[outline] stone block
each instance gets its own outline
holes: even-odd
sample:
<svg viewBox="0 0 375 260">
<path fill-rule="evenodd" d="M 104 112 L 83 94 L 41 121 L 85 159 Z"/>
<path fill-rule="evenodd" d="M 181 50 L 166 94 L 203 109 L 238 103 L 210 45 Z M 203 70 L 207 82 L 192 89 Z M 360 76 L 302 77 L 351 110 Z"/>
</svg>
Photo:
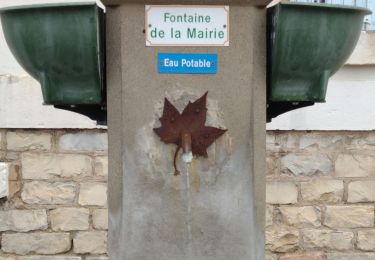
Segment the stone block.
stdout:
<svg viewBox="0 0 375 260">
<path fill-rule="evenodd" d="M 76 154 L 23 154 L 21 159 L 22 163 L 23 179 L 44 180 L 56 178 L 73 178 L 84 177 L 92 175 L 92 160 L 89 156 Z"/>
<path fill-rule="evenodd" d="M 375 176 L 375 156 L 368 155 L 352 154 L 339 154 L 335 162 L 335 173 L 337 177 L 358 177 Z"/>
<path fill-rule="evenodd" d="M 22 185 L 20 181 L 9 181 L 9 185 L 8 186 L 9 188 L 8 199 L 13 198 L 21 189 L 21 185 Z"/>
<path fill-rule="evenodd" d="M 52 144 L 52 134 L 44 132 L 37 131 L 39 132 L 24 131 L 26 132 L 20 131 L 11 131 L 6 133 L 7 147 L 8 150 L 19 151 L 42 150 L 51 150 Z"/>
<path fill-rule="evenodd" d="M 266 158 L 267 172 L 267 176 L 269 176 L 277 174 L 277 169 L 278 159 L 276 157 L 272 156 L 267 156 Z"/>
<path fill-rule="evenodd" d="M 375 202 L 375 181 L 367 180 L 369 181 L 354 181 L 349 183 L 348 188 L 348 202 L 352 203 L 365 202 Z"/>
<path fill-rule="evenodd" d="M 19 165 L 15 164 L 11 163 L 13 164 L 10 164 L 9 169 L 9 180 L 12 181 L 19 181 L 21 179 L 20 176 L 20 169 Z"/>
<path fill-rule="evenodd" d="M 84 230 L 89 230 L 89 210 L 84 208 L 59 208 L 50 211 L 50 216 L 51 226 L 52 230 L 57 231 L 63 231 Z"/>
<path fill-rule="evenodd" d="M 266 136 L 266 149 L 267 151 L 271 151 L 278 152 L 280 149 L 280 144 L 276 142 L 276 137 L 273 131 L 267 131 Z"/>
<path fill-rule="evenodd" d="M 265 213 L 266 218 L 265 223 L 266 227 L 269 226 L 271 226 L 273 223 L 273 213 L 274 207 L 270 205 L 266 205 L 266 215 Z"/>
<path fill-rule="evenodd" d="M 85 260 L 107 260 L 110 259 L 106 256 L 87 256 Z"/>
<path fill-rule="evenodd" d="M 294 226 L 303 226 L 307 227 L 310 226 L 317 227 L 321 226 L 321 213 L 319 208 L 311 206 L 296 207 L 288 206 L 280 206 L 279 209 L 281 216 L 282 219 L 286 224 Z"/>
<path fill-rule="evenodd" d="M 347 148 L 355 150 L 375 150 L 375 136 L 372 132 L 369 132 L 365 133 L 357 133 L 353 136 L 350 137 L 352 137 L 349 144 L 348 143 Z"/>
<path fill-rule="evenodd" d="M 76 184 L 71 182 L 55 182 L 51 183 L 42 181 L 34 181 L 30 182 L 24 183 L 21 194 L 21 197 L 24 202 L 28 204 L 69 204 L 74 203 L 75 199 Z"/>
<path fill-rule="evenodd" d="M 7 151 L 5 154 L 5 151 L 2 155 L 2 157 L 6 160 L 12 161 L 19 160 L 20 156 L 20 154 L 22 153 L 18 152 Z"/>
<path fill-rule="evenodd" d="M 82 205 L 103 206 L 103 207 L 107 205 L 107 184 L 105 183 L 94 182 L 90 182 L 86 183 L 80 183 L 79 199 L 78 201 L 80 205 Z"/>
<path fill-rule="evenodd" d="M 57 254 L 66 252 L 70 250 L 71 246 L 71 242 L 69 233 L 20 233 L 6 234 L 6 233 L 2 235 L 2 239 L 1 243 L 3 251 L 7 253 L 12 253 L 22 255 L 33 253 L 40 254 Z"/>
<path fill-rule="evenodd" d="M 308 133 L 304 134 L 300 137 L 299 148 L 302 149 L 311 149 L 315 148 L 316 150 L 323 149 L 336 149 L 344 144 L 346 138 L 345 135 L 335 132 L 337 133 L 317 132 L 319 133 L 314 132 L 316 133 Z"/>
<path fill-rule="evenodd" d="M 96 229 L 108 229 L 108 209 L 94 209 L 93 212 L 92 216 L 93 226 Z"/>
<path fill-rule="evenodd" d="M 315 202 L 336 203 L 342 201 L 343 197 L 344 190 L 344 186 L 343 181 L 339 180 L 315 179 L 308 182 L 301 182 L 301 196 L 303 201 L 311 202 Z"/>
<path fill-rule="evenodd" d="M 59 139 L 58 145 L 60 150 L 65 151 L 107 151 L 108 147 L 107 133 L 85 133 L 79 132 L 77 133 L 71 133 L 63 134 Z"/>
<path fill-rule="evenodd" d="M 79 260 L 83 259 L 79 256 L 64 255 L 60 255 L 56 256 L 57 255 L 49 256 L 44 256 L 38 255 L 40 256 L 22 256 L 18 257 L 18 260 Z M 1 260 L 1 257 L 0 259 Z"/>
<path fill-rule="evenodd" d="M 78 232 L 74 238 L 73 241 L 73 249 L 74 253 L 85 254 L 85 253 L 96 254 L 105 254 L 107 251 L 107 232 L 103 231 L 85 231 L 83 232 Z"/>
<path fill-rule="evenodd" d="M 266 202 L 269 204 L 292 204 L 297 203 L 298 197 L 298 189 L 295 183 L 293 182 L 278 182 L 275 181 L 271 182 L 267 182 L 266 187 Z"/>
<path fill-rule="evenodd" d="M 344 231 L 325 230 L 309 229 L 305 229 L 301 231 L 302 239 L 302 244 L 304 249 L 310 249 L 314 250 L 318 249 L 339 250 L 348 250 L 353 249 L 352 239 L 354 239 L 354 235 L 352 232 Z"/>
<path fill-rule="evenodd" d="M 359 230 L 358 233 L 357 244 L 357 248 L 364 251 L 375 251 L 375 230 Z"/>
<path fill-rule="evenodd" d="M 289 151 L 294 150 L 299 148 L 300 134 L 296 132 L 289 131 L 289 132 L 278 133 L 276 136 L 276 143 L 279 143 L 281 147 L 281 150 L 285 151 Z"/>
<path fill-rule="evenodd" d="M 296 176 L 304 176 L 323 175 L 327 175 L 331 173 L 333 169 L 332 163 L 328 156 L 323 154 L 317 154 L 306 155 L 294 154 L 288 154 L 281 158 L 281 172 L 286 174 L 290 173 Z"/>
<path fill-rule="evenodd" d="M 285 132 L 267 131 L 266 140 L 266 147 L 267 151 L 277 152 L 291 150 L 297 149 L 299 145 L 299 134 L 294 132 Z"/>
<path fill-rule="evenodd" d="M 305 253 L 292 254 L 288 254 L 281 256 L 280 256 L 279 260 L 326 260 L 326 256 L 321 252 L 307 252 Z"/>
<path fill-rule="evenodd" d="M 375 258 L 375 253 L 363 253 L 350 252 L 346 253 L 331 253 L 327 254 L 327 260 L 374 260 Z"/>
<path fill-rule="evenodd" d="M 43 209 L 39 210 L 6 210 L 0 211 L 0 231 L 9 231 L 26 232 L 34 230 L 39 230 L 47 229 L 48 227 L 47 215 L 46 210 Z"/>
<path fill-rule="evenodd" d="M 325 218 L 323 224 L 326 226 L 333 228 L 351 228 L 370 227 L 374 227 L 374 206 L 361 205 L 361 206 L 326 206 Z"/>
<path fill-rule="evenodd" d="M 108 157 L 106 156 L 100 156 L 95 158 L 95 176 L 103 177 L 103 178 L 107 179 L 108 175 Z"/>
<path fill-rule="evenodd" d="M 274 252 L 290 252 L 294 251 L 298 249 L 299 235 L 299 234 L 298 230 L 291 227 L 281 226 L 277 225 L 277 226 L 268 227 L 266 230 L 266 249 L 271 251 Z"/>
<path fill-rule="evenodd" d="M 278 258 L 276 254 L 266 253 L 265 258 L 265 260 L 278 260 Z"/>
</svg>

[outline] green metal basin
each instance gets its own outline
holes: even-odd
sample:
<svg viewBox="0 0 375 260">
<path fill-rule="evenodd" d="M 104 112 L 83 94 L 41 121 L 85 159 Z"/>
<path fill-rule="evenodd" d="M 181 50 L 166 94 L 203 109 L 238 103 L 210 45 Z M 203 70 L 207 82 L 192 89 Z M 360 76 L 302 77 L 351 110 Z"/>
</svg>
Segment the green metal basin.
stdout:
<svg viewBox="0 0 375 260">
<path fill-rule="evenodd" d="M 354 49 L 359 37 L 363 23 L 364 16 L 371 13 L 368 9 L 355 7 L 319 4 L 289 3 L 285 2 L 270 8 L 268 12 L 268 42 L 269 46 L 267 86 L 269 102 L 324 102 L 325 100 L 328 79 L 343 65 Z"/>
<path fill-rule="evenodd" d="M 100 104 L 104 102 L 104 43 L 103 39 L 104 33 L 104 12 L 94 3 L 73 3 L 65 4 L 33 5 L 1 9 L 0 13 L 3 30 L 8 45 L 16 59 L 29 74 L 40 82 L 42 89 L 45 104 L 61 105 Z"/>
</svg>

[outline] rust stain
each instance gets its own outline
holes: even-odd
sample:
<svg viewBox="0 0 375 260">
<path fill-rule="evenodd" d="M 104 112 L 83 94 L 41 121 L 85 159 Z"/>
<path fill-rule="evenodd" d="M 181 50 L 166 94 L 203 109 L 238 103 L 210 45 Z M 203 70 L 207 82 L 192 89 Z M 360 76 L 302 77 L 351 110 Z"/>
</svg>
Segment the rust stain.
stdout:
<svg viewBox="0 0 375 260">
<path fill-rule="evenodd" d="M 218 138 L 228 130 L 207 126 L 205 125 L 206 121 L 207 108 L 206 107 L 207 91 L 203 96 L 193 102 L 189 102 L 181 113 L 177 110 L 169 100 L 165 98 L 162 117 L 160 118 L 161 126 L 152 130 L 159 136 L 161 141 L 168 144 L 173 144 L 177 145 L 176 151 L 174 157 L 174 163 L 175 175 L 179 175 L 179 171 L 177 168 L 177 156 L 181 148 L 183 148 L 184 152 L 190 149 L 193 155 L 208 158 L 207 149 Z"/>
<path fill-rule="evenodd" d="M 179 176 L 173 175 L 175 176 L 171 179 L 171 183 L 170 183 L 173 189 L 176 190 L 180 190 L 181 186 L 180 176 Z M 171 156 L 173 156 L 175 153 L 175 151 L 171 150 L 170 151 Z"/>
</svg>

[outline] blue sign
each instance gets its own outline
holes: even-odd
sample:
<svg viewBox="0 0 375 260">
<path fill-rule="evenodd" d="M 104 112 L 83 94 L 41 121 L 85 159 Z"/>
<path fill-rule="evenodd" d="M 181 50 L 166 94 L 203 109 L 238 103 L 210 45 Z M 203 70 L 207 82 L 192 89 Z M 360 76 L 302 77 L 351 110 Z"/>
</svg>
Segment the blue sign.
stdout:
<svg viewBox="0 0 375 260">
<path fill-rule="evenodd" d="M 158 73 L 185 74 L 217 74 L 217 54 L 211 53 L 158 53 Z"/>
</svg>

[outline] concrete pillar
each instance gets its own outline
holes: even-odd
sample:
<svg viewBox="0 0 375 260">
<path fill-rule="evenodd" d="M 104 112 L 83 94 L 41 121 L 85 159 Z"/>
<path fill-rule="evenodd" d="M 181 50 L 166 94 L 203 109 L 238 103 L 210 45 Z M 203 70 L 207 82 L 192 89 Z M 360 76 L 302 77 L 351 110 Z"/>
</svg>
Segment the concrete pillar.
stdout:
<svg viewBox="0 0 375 260">
<path fill-rule="evenodd" d="M 104 4 L 120 4 L 115 6 L 107 5 L 107 60 L 109 126 L 109 255 L 111 260 L 209 260 L 264 260 L 265 148 L 266 46 L 266 18 L 264 6 L 266 1 L 227 1 L 234 4 L 230 6 L 230 47 L 145 47 L 144 23 L 145 11 L 144 3 L 109 0 Z M 187 167 L 180 159 L 178 163 L 182 173 L 174 177 L 172 163 L 175 146 L 163 144 L 153 130 L 159 123 L 165 96 L 181 110 L 187 103 L 203 95 L 208 90 L 208 112 L 207 125 L 228 128 L 227 132 L 210 147 L 208 159 L 200 158 L 194 160 L 187 174 Z M 158 74 L 156 61 L 158 52 L 218 52 L 218 73 L 214 75 Z M 187 4 L 204 1 L 191 1 Z M 263 7 L 254 5 L 263 3 Z"/>
</svg>

